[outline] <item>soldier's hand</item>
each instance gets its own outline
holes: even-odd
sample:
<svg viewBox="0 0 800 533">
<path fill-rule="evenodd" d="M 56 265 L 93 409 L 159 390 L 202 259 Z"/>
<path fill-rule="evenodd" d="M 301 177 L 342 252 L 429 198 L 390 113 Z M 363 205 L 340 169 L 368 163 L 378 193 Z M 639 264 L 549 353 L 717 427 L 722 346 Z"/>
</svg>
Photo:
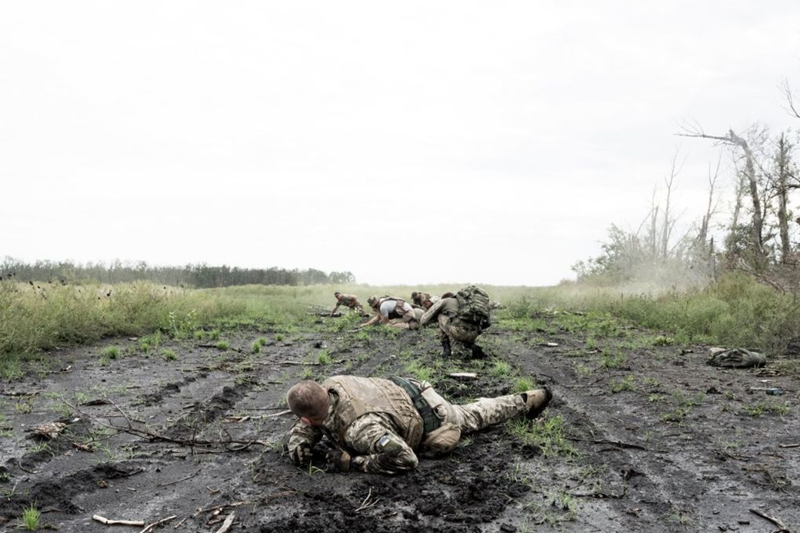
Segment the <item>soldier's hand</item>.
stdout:
<svg viewBox="0 0 800 533">
<path fill-rule="evenodd" d="M 345 451 L 336 450 L 330 452 L 326 455 L 327 471 L 332 472 L 347 472 L 350 470 L 351 462 L 351 457 L 349 453 Z"/>
<path fill-rule="evenodd" d="M 307 443 L 301 443 L 292 450 L 291 455 L 292 460 L 295 466 L 302 466 L 308 464 L 311 460 L 313 455 L 311 445 Z"/>
</svg>

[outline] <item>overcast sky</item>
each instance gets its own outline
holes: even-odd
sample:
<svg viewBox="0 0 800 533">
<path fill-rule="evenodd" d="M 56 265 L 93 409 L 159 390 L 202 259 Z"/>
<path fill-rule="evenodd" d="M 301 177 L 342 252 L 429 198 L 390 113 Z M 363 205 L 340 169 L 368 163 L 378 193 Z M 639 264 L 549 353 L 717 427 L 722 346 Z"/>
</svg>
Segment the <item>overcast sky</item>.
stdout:
<svg viewBox="0 0 800 533">
<path fill-rule="evenodd" d="M 800 1 L 459 2 L 446 2 L 3 2 L 0 7 L 0 254 L 26 260 L 140 260 L 162 265 L 198 263 L 352 271 L 361 283 L 384 284 L 451 282 L 545 285 L 570 277 L 573 262 L 597 254 L 611 222 L 634 230 L 647 213 L 653 187 L 667 175 L 676 149 L 687 159 L 672 199 L 687 226 L 705 211 L 708 166 L 719 153 L 709 142 L 675 137 L 680 122 L 692 117 L 714 135 L 762 121 L 776 131 L 800 125 L 785 114 L 779 84 L 784 77 L 800 88 Z"/>
</svg>

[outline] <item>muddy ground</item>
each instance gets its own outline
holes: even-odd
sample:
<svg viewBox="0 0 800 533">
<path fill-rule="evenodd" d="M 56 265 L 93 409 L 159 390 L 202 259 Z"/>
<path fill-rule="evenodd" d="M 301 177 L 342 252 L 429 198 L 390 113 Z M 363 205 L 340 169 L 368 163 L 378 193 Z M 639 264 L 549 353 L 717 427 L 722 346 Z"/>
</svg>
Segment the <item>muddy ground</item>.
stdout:
<svg viewBox="0 0 800 533">
<path fill-rule="evenodd" d="M 441 361 L 433 331 L 393 333 L 375 329 L 369 334 L 339 331 L 333 318 L 301 331 L 277 332 L 269 327 L 222 332 L 220 348 L 215 340 L 167 340 L 143 354 L 141 339 L 109 339 L 101 345 L 51 352 L 48 365 L 29 365 L 22 380 L 0 383 L 0 530 L 16 530 L 24 508 L 33 504 L 44 513 L 38 526 L 66 532 L 139 531 L 142 527 L 108 526 L 92 520 L 92 515 L 150 523 L 175 516 L 156 530 L 218 532 L 232 513 L 231 531 L 289 532 L 294 531 L 360 532 L 417 531 L 466 532 L 560 531 L 712 531 L 773 532 L 780 527 L 751 512 L 751 508 L 781 520 L 793 531 L 800 529 L 800 433 L 797 377 L 776 374 L 775 360 L 764 369 L 719 369 L 706 365 L 707 346 L 677 346 L 666 336 L 582 317 L 543 314 L 490 329 L 481 339 L 491 359 L 483 361 Z M 322 471 L 321 450 L 315 468 L 292 467 L 280 444 L 293 419 L 285 414 L 284 392 L 298 379 L 344 373 L 376 377 L 432 371 L 439 391 L 456 401 L 508 393 L 521 376 L 549 385 L 556 396 L 542 419 L 529 428 L 530 440 L 512 434 L 508 424 L 465 439 L 449 459 L 422 460 L 417 471 L 395 477 L 360 474 L 329 474 Z M 31 428 L 58 420 L 67 426 L 53 441 L 32 438 Z M 457 370 L 477 372 L 478 380 L 461 382 L 446 375 Z M 252 344 L 261 336 L 267 341 L 259 353 L 252 353 Z M 766 395 L 766 388 L 782 388 L 781 396 Z M 111 430 L 109 423 L 138 433 Z M 108 347 L 117 347 L 120 352 L 111 358 Z"/>
</svg>

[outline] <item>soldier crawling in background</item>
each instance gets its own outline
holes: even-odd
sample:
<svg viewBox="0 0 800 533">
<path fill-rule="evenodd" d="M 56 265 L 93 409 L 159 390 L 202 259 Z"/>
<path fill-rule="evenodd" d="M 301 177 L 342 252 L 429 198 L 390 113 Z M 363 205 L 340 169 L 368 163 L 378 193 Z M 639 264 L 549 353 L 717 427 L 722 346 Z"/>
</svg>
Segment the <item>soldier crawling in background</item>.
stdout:
<svg viewBox="0 0 800 533">
<path fill-rule="evenodd" d="M 364 308 L 355 295 L 343 294 L 337 291 L 338 292 L 333 293 L 337 300 L 335 307 L 331 310 L 330 316 L 333 316 L 337 310 L 340 306 L 344 306 L 352 310 L 358 309 L 363 315 L 364 311 Z"/>
<path fill-rule="evenodd" d="M 422 315 L 422 310 L 416 309 L 402 299 L 389 296 L 379 298 L 373 295 L 368 298 L 368 304 L 377 314 L 367 322 L 357 327 L 361 328 L 379 323 L 398 328 L 414 330 L 419 329 L 420 325 L 419 319 Z"/>
<path fill-rule="evenodd" d="M 458 348 L 465 348 L 471 352 L 472 357 L 478 358 L 486 356 L 483 351 L 475 342 L 478 336 L 491 325 L 490 320 L 491 304 L 487 293 L 476 286 L 470 286 L 460 290 L 457 294 L 447 293 L 424 313 L 420 319 L 420 325 L 424 326 L 436 319 L 438 323 L 438 335 L 442 343 L 443 356 L 451 356 L 453 344 Z"/>
<path fill-rule="evenodd" d="M 299 418 L 289 431 L 288 452 L 295 466 L 309 464 L 313 455 L 312 448 L 325 435 L 338 449 L 327 454 L 328 471 L 346 472 L 351 471 L 392 474 L 416 468 L 419 462 L 417 454 L 434 457 L 446 455 L 455 449 L 462 434 L 471 433 L 520 415 L 533 419 L 545 409 L 552 397 L 547 387 L 495 398 L 482 398 L 465 405 L 453 405 L 438 394 L 428 382 L 394 377 L 389 379 L 334 375 L 321 384 L 311 381 L 300 381 L 287 392 L 289 410 Z"/>
<path fill-rule="evenodd" d="M 421 308 L 427 310 L 435 303 L 441 299 L 437 296 L 433 296 L 427 293 L 421 292 L 411 292 L 412 305 L 416 308 Z"/>
</svg>

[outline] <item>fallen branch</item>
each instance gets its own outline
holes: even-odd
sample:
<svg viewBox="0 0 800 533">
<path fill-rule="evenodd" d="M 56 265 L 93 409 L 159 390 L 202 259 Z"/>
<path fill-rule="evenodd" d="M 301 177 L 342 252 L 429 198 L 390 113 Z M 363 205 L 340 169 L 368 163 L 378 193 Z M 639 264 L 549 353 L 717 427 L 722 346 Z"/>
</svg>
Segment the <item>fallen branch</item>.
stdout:
<svg viewBox="0 0 800 533">
<path fill-rule="evenodd" d="M 231 513 L 226 519 L 221 527 L 217 532 L 218 533 L 224 533 L 229 529 L 232 524 L 235 517 L 235 513 L 231 511 Z"/>
<path fill-rule="evenodd" d="M 601 439 L 590 440 L 573 437 L 565 437 L 569 440 L 581 442 L 586 442 L 596 444 L 608 444 L 610 445 L 628 449 L 635 449 L 647 451 L 647 448 L 641 445 L 609 440 Z"/>
<path fill-rule="evenodd" d="M 224 445 L 227 452 L 232 452 L 243 451 L 256 443 L 268 448 L 271 444 L 260 440 L 250 440 L 246 441 L 233 439 L 221 440 L 199 440 L 195 438 L 193 433 L 192 438 L 188 440 L 166 436 L 147 429 L 142 429 L 135 427 L 131 419 L 117 404 L 112 401 L 111 403 L 120 413 L 126 422 L 125 427 L 104 421 L 94 416 L 82 411 L 76 406 L 65 401 L 61 400 L 64 404 L 68 406 L 76 412 L 90 419 L 99 425 L 122 433 L 125 433 L 139 437 L 151 442 L 166 442 L 193 448 L 197 446 L 214 447 L 212 446 Z M 231 445 L 242 445 L 232 449 Z M 36 472 L 27 471 L 35 475 Z"/>
<path fill-rule="evenodd" d="M 368 509 L 375 506 L 380 500 L 376 500 L 369 502 L 371 496 L 372 490 L 370 486 L 368 494 L 359 507 L 355 511 L 355 513 Z"/>
<path fill-rule="evenodd" d="M 164 487 L 183 482 L 192 478 L 199 474 L 201 470 L 199 470 L 194 473 L 184 478 L 170 482 L 162 484 L 158 484 L 157 487 Z"/>
<path fill-rule="evenodd" d="M 97 521 L 106 525 L 116 525 L 139 526 L 145 526 L 145 521 L 123 520 L 118 520 L 108 519 L 100 515 L 95 514 L 92 517 L 93 520 Z"/>
<path fill-rule="evenodd" d="M 290 410 L 285 410 L 278 413 L 276 413 L 268 415 L 263 415 L 262 418 L 271 418 L 275 417 L 284 416 L 288 414 L 290 414 L 293 412 Z"/>
<path fill-rule="evenodd" d="M 178 529 L 179 527 L 183 525 L 183 524 L 189 517 L 190 516 L 186 516 L 179 522 L 174 526 L 174 529 Z"/>
<path fill-rule="evenodd" d="M 778 518 L 768 515 L 756 509 L 750 509 L 750 513 L 751 512 L 771 522 L 779 527 L 779 530 L 773 533 L 790 533 L 790 531 L 786 525 Z"/>
<path fill-rule="evenodd" d="M 138 533 L 147 533 L 155 528 L 159 525 L 177 518 L 177 515 L 173 515 L 168 517 L 167 517 L 151 524 L 147 526 L 142 530 Z"/>
<path fill-rule="evenodd" d="M 323 363 L 315 362 L 289 361 L 275 361 L 273 362 L 258 362 L 253 364 L 266 365 L 289 365 L 312 366 L 319 366 Z M 346 360 L 332 360 L 331 362 L 325 364 L 336 364 L 344 362 Z"/>
<path fill-rule="evenodd" d="M 800 447 L 800 443 L 794 443 L 792 444 L 780 444 L 779 447 L 784 448 L 796 448 Z"/>
</svg>

